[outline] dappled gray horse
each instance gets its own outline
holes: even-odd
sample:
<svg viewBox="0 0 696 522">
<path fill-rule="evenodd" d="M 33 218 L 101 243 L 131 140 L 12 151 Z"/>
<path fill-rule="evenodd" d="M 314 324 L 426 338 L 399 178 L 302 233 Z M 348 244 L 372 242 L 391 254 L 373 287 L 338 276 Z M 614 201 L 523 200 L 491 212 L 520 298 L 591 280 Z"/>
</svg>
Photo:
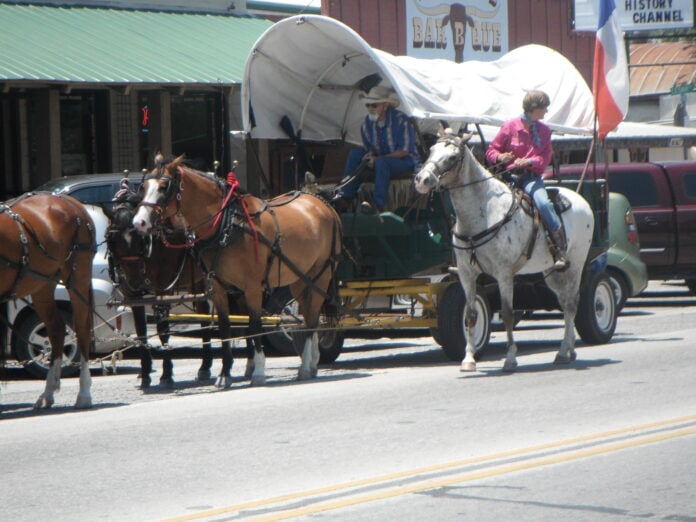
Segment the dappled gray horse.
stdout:
<svg viewBox="0 0 696 522">
<path fill-rule="evenodd" d="M 518 196 L 503 182 L 495 177 L 478 162 L 466 144 L 471 135 L 460 137 L 445 132 L 431 149 L 429 157 L 414 179 L 416 190 L 422 194 L 436 188 L 448 191 L 456 214 L 456 222 L 453 231 L 453 241 L 459 277 L 466 297 L 464 313 L 467 343 L 465 356 L 461 367 L 462 371 L 475 371 L 473 331 L 477 318 L 475 309 L 476 281 L 479 274 L 485 273 L 497 279 L 500 294 L 503 320 L 507 334 L 508 349 L 503 371 L 514 371 L 517 365 L 516 358 L 517 347 L 513 337 L 513 279 L 516 274 L 543 273 L 548 286 L 556 295 L 564 315 L 565 333 L 555 363 L 566 363 L 576 359 L 574 321 L 578 306 L 580 284 L 594 229 L 594 219 L 590 206 L 582 196 L 570 190 L 561 188 L 562 194 L 571 202 L 571 208 L 561 215 L 568 241 L 567 256 L 570 266 L 564 272 L 550 271 L 554 262 L 547 245 L 544 229 L 522 207 Z"/>
</svg>

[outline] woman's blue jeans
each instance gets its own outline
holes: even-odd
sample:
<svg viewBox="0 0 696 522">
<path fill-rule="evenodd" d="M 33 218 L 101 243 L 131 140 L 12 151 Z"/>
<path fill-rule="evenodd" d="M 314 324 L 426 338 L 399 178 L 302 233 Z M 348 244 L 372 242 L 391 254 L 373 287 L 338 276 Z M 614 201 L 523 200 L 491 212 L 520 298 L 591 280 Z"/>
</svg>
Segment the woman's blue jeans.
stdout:
<svg viewBox="0 0 696 522">
<path fill-rule="evenodd" d="M 554 232 L 560 228 L 561 223 L 553 204 L 549 198 L 542 178 L 530 172 L 525 172 L 521 177 L 518 184 L 523 190 L 526 193 L 532 197 L 535 205 L 539 209 L 540 215 L 545 227 L 548 232 Z"/>
</svg>

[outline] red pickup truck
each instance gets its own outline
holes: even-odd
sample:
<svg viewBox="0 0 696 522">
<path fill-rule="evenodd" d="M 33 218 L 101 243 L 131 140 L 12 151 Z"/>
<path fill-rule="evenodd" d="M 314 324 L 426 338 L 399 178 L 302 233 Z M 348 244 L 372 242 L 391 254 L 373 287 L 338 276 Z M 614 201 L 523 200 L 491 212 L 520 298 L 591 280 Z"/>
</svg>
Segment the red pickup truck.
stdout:
<svg viewBox="0 0 696 522">
<path fill-rule="evenodd" d="M 671 161 L 644 163 L 610 163 L 607 177 L 604 172 L 604 165 L 596 165 L 597 178 L 608 177 L 609 191 L 624 194 L 631 204 L 639 235 L 641 258 L 647 267 L 649 278 L 655 280 L 684 279 L 692 292 L 696 294 L 696 161 Z M 577 177 L 582 173 L 583 165 L 560 166 L 560 177 Z M 586 176 L 590 178 L 594 177 L 592 165 Z"/>
</svg>

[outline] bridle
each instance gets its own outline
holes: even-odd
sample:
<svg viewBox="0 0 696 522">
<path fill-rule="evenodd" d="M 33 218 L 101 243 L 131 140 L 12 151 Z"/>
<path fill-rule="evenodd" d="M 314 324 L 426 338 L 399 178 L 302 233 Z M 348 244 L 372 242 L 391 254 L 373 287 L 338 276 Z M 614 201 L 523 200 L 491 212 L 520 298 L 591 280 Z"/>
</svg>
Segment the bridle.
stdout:
<svg viewBox="0 0 696 522">
<path fill-rule="evenodd" d="M 158 164 L 155 170 L 144 177 L 142 185 L 144 188 L 145 182 L 152 180 L 157 181 L 160 185 L 163 181 L 167 183 L 166 188 L 164 188 L 161 202 L 147 202 L 141 200 L 140 205 L 150 208 L 159 217 L 167 206 L 171 203 L 172 199 L 176 198 L 177 206 L 177 210 L 180 203 L 182 186 L 181 167 L 176 168 L 173 175 L 166 170 L 164 164 Z"/>
<path fill-rule="evenodd" d="M 492 175 L 484 178 L 469 182 L 455 185 L 450 185 L 446 186 L 442 185 L 442 181 L 445 176 L 457 170 L 462 166 L 464 159 L 462 148 L 466 146 L 465 143 L 458 142 L 456 138 L 450 137 L 442 137 L 436 143 L 443 143 L 447 146 L 454 146 L 458 148 L 459 153 L 440 161 L 427 160 L 421 169 L 425 169 L 428 165 L 432 165 L 431 169 L 437 181 L 437 189 L 447 191 L 465 188 L 480 183 L 488 181 L 494 178 Z"/>
<path fill-rule="evenodd" d="M 178 266 L 170 282 L 163 288 L 156 288 L 153 282 L 148 275 L 146 261 L 152 256 L 154 238 L 150 233 L 142 237 L 133 230 L 132 232 L 143 241 L 142 248 L 132 254 L 124 256 L 118 254 L 114 241 L 116 236 L 125 234 L 126 230 L 112 225 L 107 231 L 107 237 L 109 268 L 109 274 L 112 280 L 118 284 L 126 295 L 135 296 L 146 294 L 153 294 L 157 295 L 169 292 L 177 285 L 185 266 L 187 254 L 181 255 Z M 126 274 L 136 272 L 140 275 L 140 284 L 135 286 Z M 130 267 L 128 271 L 124 267 Z"/>
<path fill-rule="evenodd" d="M 229 200 L 231 192 L 214 218 L 209 219 L 207 233 L 196 235 L 194 231 L 199 225 L 193 227 L 187 224 L 183 227 L 186 232 L 187 239 L 182 243 L 173 243 L 168 240 L 162 226 L 161 221 L 165 209 L 175 202 L 176 206 L 176 214 L 182 222 L 186 223 L 180 211 L 181 195 L 184 189 L 183 176 L 184 171 L 181 165 L 168 169 L 162 164 L 158 164 L 154 172 L 144 177 L 143 184 L 147 181 L 153 180 L 157 181 L 160 187 L 157 192 L 163 192 L 156 202 L 141 201 L 140 205 L 150 209 L 157 216 L 152 228 L 159 228 L 161 233 L 161 240 L 168 248 L 191 248 L 199 242 L 207 239 L 214 235 L 219 221 L 218 217 Z M 163 181 L 168 184 L 162 189 Z M 222 187 L 222 194 L 226 193 L 224 187 Z"/>
</svg>

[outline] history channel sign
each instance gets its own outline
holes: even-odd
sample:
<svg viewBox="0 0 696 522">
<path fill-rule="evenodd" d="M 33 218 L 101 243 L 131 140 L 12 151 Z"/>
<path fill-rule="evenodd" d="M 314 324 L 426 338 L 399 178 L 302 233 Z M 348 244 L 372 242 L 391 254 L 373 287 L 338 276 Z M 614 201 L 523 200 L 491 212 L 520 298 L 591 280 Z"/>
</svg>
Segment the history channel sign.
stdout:
<svg viewBox="0 0 696 522">
<path fill-rule="evenodd" d="M 624 32 L 632 32 L 679 29 L 687 29 L 693 27 L 693 0 L 615 0 L 616 9 L 621 28 Z M 574 28 L 578 31 L 597 31 L 599 2 L 595 0 L 574 0 Z"/>
</svg>

